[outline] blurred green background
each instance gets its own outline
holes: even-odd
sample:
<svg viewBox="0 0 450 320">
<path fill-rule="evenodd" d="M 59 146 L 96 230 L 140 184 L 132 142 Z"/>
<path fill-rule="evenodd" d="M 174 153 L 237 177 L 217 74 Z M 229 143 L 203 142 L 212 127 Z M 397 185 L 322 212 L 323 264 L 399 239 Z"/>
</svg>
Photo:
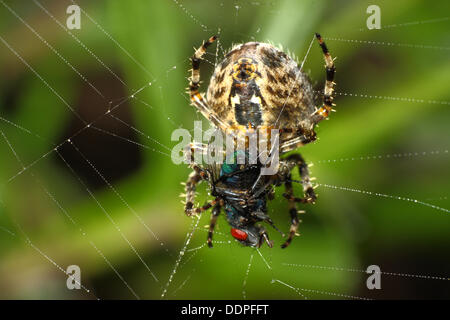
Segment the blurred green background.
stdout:
<svg viewBox="0 0 450 320">
<path fill-rule="evenodd" d="M 166 299 L 304 299 L 298 292 L 311 299 L 364 298 L 450 298 L 450 281 L 428 278 L 432 276 L 448 278 L 450 265 L 449 166 L 449 102 L 450 46 L 448 1 L 287 1 L 213 1 L 209 0 L 101 1 L 77 1 L 81 8 L 81 30 L 65 30 L 69 1 L 0 1 L 0 131 L 0 299 L 136 299 L 160 299 L 163 289 L 167 287 Z M 169 139 L 174 128 L 193 129 L 193 121 L 202 118 L 189 103 L 186 92 L 190 56 L 203 40 L 216 33 L 220 35 L 219 47 L 212 46 L 201 68 L 204 91 L 214 65 L 232 44 L 250 41 L 270 41 L 303 58 L 315 32 L 321 32 L 336 59 L 337 111 L 318 128 L 319 141 L 294 152 L 301 152 L 317 179 L 319 199 L 315 205 L 305 206 L 299 236 L 287 250 L 279 249 L 282 239 L 274 230 L 269 230 L 277 246 L 255 250 L 239 246 L 229 235 L 229 227 L 222 215 L 219 220 L 213 249 L 204 248 L 209 213 L 204 213 L 179 264 L 176 260 L 195 221 L 186 217 L 179 196 L 190 170 L 184 165 L 174 165 L 168 156 L 175 143 Z M 305 65 L 317 90 L 322 90 L 325 74 L 320 48 L 314 42 Z M 270 214 L 284 232 L 289 228 L 288 210 L 280 189 L 269 206 Z M 364 270 L 374 263 L 383 271 L 424 276 L 382 275 L 381 290 L 367 290 Z M 64 271 L 70 264 L 81 267 L 81 283 L 92 292 L 67 289 Z M 366 30 L 367 8 L 371 4 L 380 5 L 382 30 Z M 200 204 L 208 198 L 205 185 L 199 188 Z M 168 285 L 168 280 L 176 265 L 176 271 Z M 419 201 L 398 200 L 397 196 Z M 63 141 L 76 134 L 71 143 Z"/>
</svg>

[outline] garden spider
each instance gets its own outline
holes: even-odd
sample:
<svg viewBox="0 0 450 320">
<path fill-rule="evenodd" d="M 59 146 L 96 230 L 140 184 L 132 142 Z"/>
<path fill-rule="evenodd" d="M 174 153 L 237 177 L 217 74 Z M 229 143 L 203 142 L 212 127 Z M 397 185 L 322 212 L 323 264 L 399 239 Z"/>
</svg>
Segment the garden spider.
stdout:
<svg viewBox="0 0 450 320">
<path fill-rule="evenodd" d="M 280 155 L 316 140 L 314 128 L 318 122 L 328 117 L 333 105 L 334 78 L 335 70 L 334 62 L 320 35 L 315 34 L 324 55 L 326 71 L 326 79 L 322 106 L 316 109 L 311 82 L 293 59 L 270 44 L 253 42 L 238 45 L 225 55 L 224 60 L 217 65 L 209 85 L 206 100 L 200 92 L 200 62 L 208 47 L 216 40 L 216 36 L 212 37 L 197 50 L 191 59 L 192 67 L 189 89 L 192 104 L 216 127 L 224 133 L 274 128 L 279 130 L 279 151 Z M 291 223 L 289 234 L 281 248 L 287 247 L 297 233 L 299 221 L 296 203 L 315 203 L 316 195 L 309 177 L 308 166 L 299 154 L 292 154 L 279 161 L 277 172 L 272 175 L 261 175 L 262 163 L 250 164 L 247 154 L 243 150 L 237 150 L 234 154 L 234 161 L 205 166 L 191 162 L 192 171 L 185 186 L 185 212 L 189 217 L 212 208 L 212 212 L 207 242 L 212 248 L 212 238 L 215 225 L 222 208 L 225 210 L 232 236 L 246 246 L 260 247 L 264 241 L 272 248 L 272 244 L 265 229 L 257 222 L 266 222 L 276 229 L 267 213 L 267 201 L 274 198 L 274 187 L 284 185 L 286 191 L 283 196 L 288 200 Z M 196 185 L 203 180 L 208 181 L 214 199 L 199 207 L 194 206 Z M 305 197 L 294 197 L 291 173 L 294 167 L 298 168 Z M 240 152 L 244 152 L 245 164 L 237 164 L 236 157 Z M 199 150 L 204 153 L 208 145 L 195 146 L 191 144 L 191 151 Z"/>
</svg>

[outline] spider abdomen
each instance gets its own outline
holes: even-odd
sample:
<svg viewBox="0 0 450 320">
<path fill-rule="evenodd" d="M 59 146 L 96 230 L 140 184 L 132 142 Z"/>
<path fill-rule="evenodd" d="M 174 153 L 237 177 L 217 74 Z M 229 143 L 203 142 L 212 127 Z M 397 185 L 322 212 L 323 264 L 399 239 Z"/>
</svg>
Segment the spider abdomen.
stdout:
<svg viewBox="0 0 450 320">
<path fill-rule="evenodd" d="M 314 99 L 312 86 L 307 76 L 300 69 L 296 61 L 286 54 L 272 45 L 266 43 L 250 42 L 234 47 L 217 66 L 211 79 L 207 94 L 209 105 L 213 112 L 228 125 L 235 128 L 242 126 L 250 127 L 270 127 L 284 129 L 288 128 L 297 130 L 302 129 L 311 130 L 313 126 L 310 117 L 315 111 Z"/>
</svg>

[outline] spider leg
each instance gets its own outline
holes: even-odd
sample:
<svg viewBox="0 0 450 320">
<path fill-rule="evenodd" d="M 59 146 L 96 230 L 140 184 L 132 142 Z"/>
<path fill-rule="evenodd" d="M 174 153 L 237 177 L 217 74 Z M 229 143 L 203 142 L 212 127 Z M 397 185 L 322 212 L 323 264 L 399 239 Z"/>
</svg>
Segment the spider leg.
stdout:
<svg viewBox="0 0 450 320">
<path fill-rule="evenodd" d="M 187 216 L 191 216 L 202 212 L 210 208 L 214 204 L 206 204 L 202 207 L 194 208 L 194 203 L 196 195 L 196 188 L 197 184 L 203 180 L 207 180 L 208 178 L 207 173 L 202 169 L 198 166 L 192 164 L 193 170 L 189 176 L 187 181 L 185 185 L 185 199 L 186 197 L 185 206 L 185 212 Z"/>
<path fill-rule="evenodd" d="M 317 198 L 313 188 L 309 174 L 308 166 L 300 154 L 293 154 L 286 158 L 286 160 L 288 167 L 292 168 L 296 165 L 298 167 L 302 185 L 303 186 L 303 190 L 305 197 L 303 198 L 294 197 L 293 194 L 286 193 L 282 195 L 289 200 L 294 202 L 307 203 L 314 203 Z"/>
<path fill-rule="evenodd" d="M 316 199 L 316 196 L 309 177 L 308 167 L 301 155 L 297 154 L 293 154 L 284 160 L 285 165 L 285 169 L 284 173 L 282 177 L 279 177 L 285 182 L 286 193 L 282 195 L 287 198 L 289 203 L 289 212 L 291 219 L 291 225 L 289 235 L 282 248 L 286 248 L 290 244 L 298 229 L 299 223 L 298 215 L 296 207 L 296 202 L 307 203 L 314 203 Z M 293 189 L 291 179 L 291 171 L 294 167 L 298 167 L 303 187 L 303 190 L 306 197 L 304 198 L 299 198 L 295 197 L 293 193 Z"/>
<path fill-rule="evenodd" d="M 215 125 L 221 129 L 225 132 L 228 126 L 221 120 L 217 116 L 209 107 L 207 101 L 199 91 L 200 85 L 200 63 L 204 54 L 205 54 L 207 49 L 217 38 L 217 36 L 212 36 L 197 49 L 192 57 L 191 56 L 192 70 L 189 86 L 189 90 L 191 102 L 203 115 Z"/>
<path fill-rule="evenodd" d="M 219 200 L 215 199 L 211 201 L 206 203 L 203 206 L 199 207 L 194 207 L 192 201 L 188 207 L 188 203 L 186 203 L 185 212 L 188 217 L 199 214 L 209 209 L 214 206 L 217 202 Z"/>
<path fill-rule="evenodd" d="M 289 212 L 291 219 L 291 224 L 288 239 L 282 244 L 281 248 L 285 248 L 289 246 L 297 231 L 298 230 L 299 222 L 296 206 L 295 201 L 293 201 L 293 189 L 292 184 L 289 180 L 285 182 L 286 193 L 291 197 L 289 199 L 288 197 L 289 205 Z M 290 180 L 290 175 L 288 177 Z"/>
<path fill-rule="evenodd" d="M 331 110 L 332 112 L 333 102 L 333 94 L 335 83 L 333 82 L 335 73 L 335 68 L 333 59 L 330 54 L 326 45 L 321 36 L 316 32 L 316 37 L 323 52 L 326 65 L 326 80 L 324 90 L 323 100 L 323 104 L 313 115 L 313 122 L 316 123 L 328 117 Z"/>
<path fill-rule="evenodd" d="M 191 93 L 191 95 L 197 93 L 200 86 L 200 63 L 204 54 L 205 54 L 207 49 L 217 38 L 217 36 L 212 36 L 197 49 L 191 59 L 192 65 L 192 76 L 191 76 L 189 89 Z"/>
<path fill-rule="evenodd" d="M 196 186 L 202 179 L 202 177 L 199 172 L 194 167 L 194 171 L 191 172 L 185 185 L 185 195 L 186 199 L 185 206 L 185 211 L 186 215 L 190 216 L 193 214 L 192 211 L 196 194 Z"/>
<path fill-rule="evenodd" d="M 271 188 L 267 194 L 267 197 L 269 201 L 274 200 L 275 198 L 275 192 L 274 188 Z"/>
<path fill-rule="evenodd" d="M 296 130 L 298 135 L 291 139 L 284 141 L 280 143 L 280 154 L 283 154 L 292 150 L 296 149 L 300 147 L 316 140 L 316 133 L 312 130 L 304 131 L 306 130 Z M 293 131 L 289 129 L 282 129 L 281 132 L 284 133 L 291 131 Z"/>
<path fill-rule="evenodd" d="M 215 152 L 221 152 L 222 156 L 226 158 L 226 150 L 218 150 L 214 148 L 212 149 L 209 148 L 213 145 L 203 144 L 205 143 L 193 142 L 195 143 L 190 143 L 188 147 L 190 150 L 190 159 L 187 159 L 191 162 L 189 163 L 194 163 L 195 161 L 195 155 L 196 151 L 198 153 L 204 158 L 208 156 L 208 152 L 214 151 Z"/>
<path fill-rule="evenodd" d="M 212 210 L 208 235 L 207 242 L 208 246 L 211 248 L 213 247 L 212 240 L 213 234 L 217 219 L 220 214 L 221 210 L 222 207 L 220 203 L 216 203 L 216 204 Z"/>
<path fill-rule="evenodd" d="M 312 115 L 312 121 L 313 125 L 328 117 L 329 114 L 332 110 L 333 105 L 333 94 L 335 85 L 334 81 L 335 69 L 334 61 L 330 54 L 326 45 L 321 36 L 316 33 L 316 37 L 323 52 L 324 56 L 326 71 L 326 80 L 324 88 L 323 102 L 322 106 L 315 111 Z M 296 131 L 296 136 L 293 138 L 280 143 L 280 153 L 285 153 L 316 140 L 316 135 L 312 128 L 306 130 L 304 129 L 299 130 L 283 129 L 281 131 L 286 133 Z"/>
<path fill-rule="evenodd" d="M 207 210 L 216 204 L 218 200 L 217 198 L 207 203 L 201 207 L 194 207 L 194 203 L 196 195 L 196 187 L 198 183 L 204 180 L 208 180 L 211 178 L 209 172 L 198 165 L 194 162 L 194 151 L 197 149 L 203 152 L 205 151 L 205 145 L 201 144 L 193 145 L 195 144 L 190 144 L 191 155 L 190 156 L 191 166 L 193 170 L 188 177 L 188 179 L 185 185 L 185 195 L 186 199 L 185 204 L 185 212 L 187 216 L 191 216 L 202 212 Z"/>
</svg>

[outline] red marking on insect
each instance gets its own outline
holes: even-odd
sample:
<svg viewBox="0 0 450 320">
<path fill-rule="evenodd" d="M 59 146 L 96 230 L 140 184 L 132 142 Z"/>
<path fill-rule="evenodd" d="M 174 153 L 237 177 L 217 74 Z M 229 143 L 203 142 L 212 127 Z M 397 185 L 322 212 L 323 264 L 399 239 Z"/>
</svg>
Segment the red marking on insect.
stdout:
<svg viewBox="0 0 450 320">
<path fill-rule="evenodd" d="M 248 234 L 245 232 L 241 230 L 233 228 L 231 228 L 231 235 L 236 239 L 240 241 L 244 241 L 248 238 Z"/>
</svg>

